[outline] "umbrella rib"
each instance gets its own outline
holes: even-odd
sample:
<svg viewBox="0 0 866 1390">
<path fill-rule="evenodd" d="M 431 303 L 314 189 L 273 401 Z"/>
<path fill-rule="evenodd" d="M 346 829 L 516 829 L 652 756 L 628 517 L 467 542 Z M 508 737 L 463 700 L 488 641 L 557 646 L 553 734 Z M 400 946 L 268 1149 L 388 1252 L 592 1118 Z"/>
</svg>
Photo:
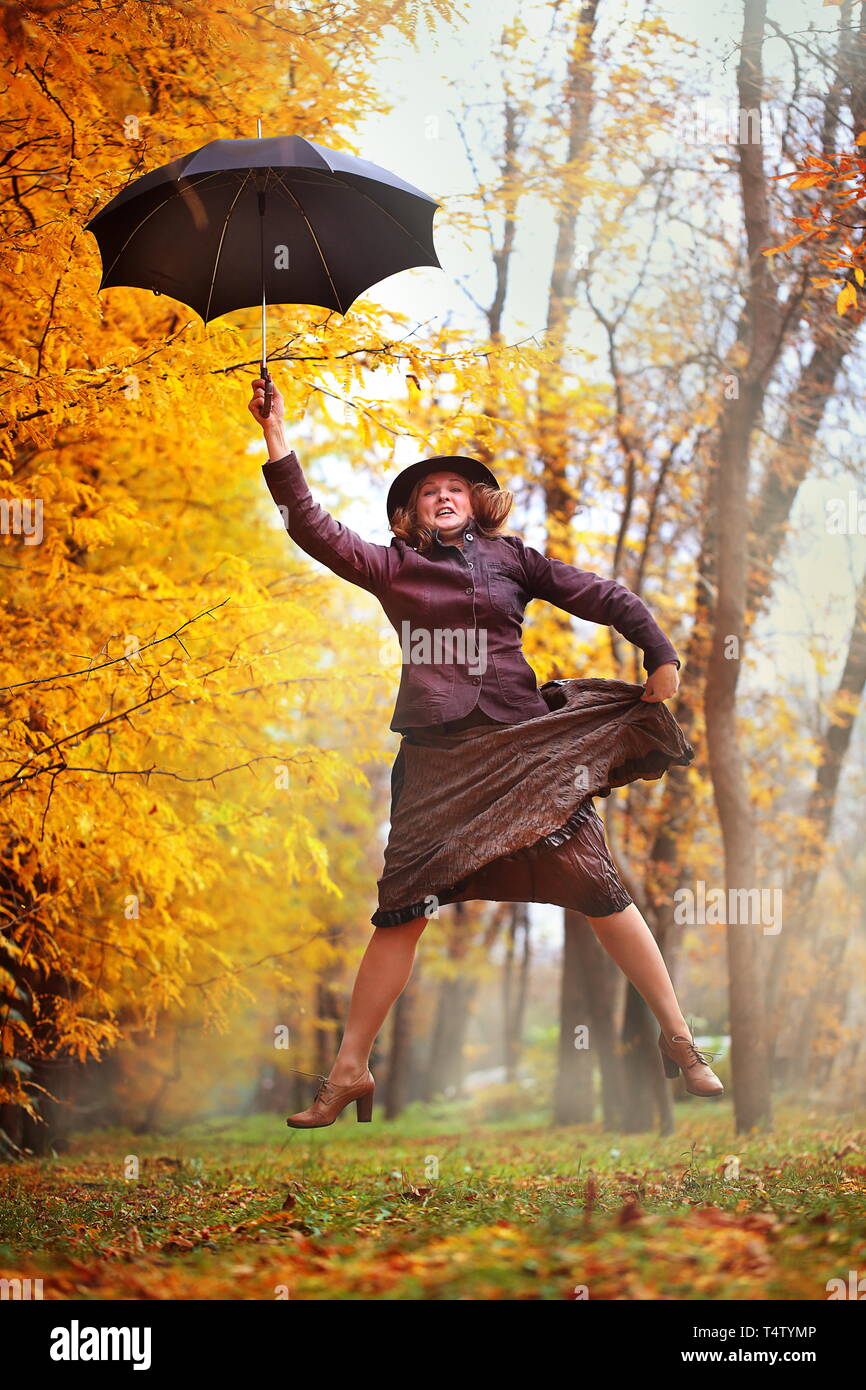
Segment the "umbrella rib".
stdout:
<svg viewBox="0 0 866 1390">
<path fill-rule="evenodd" d="M 429 249 L 392 214 L 362 189 L 356 187 L 356 185 L 343 183 L 344 187 L 351 188 L 374 205 L 378 211 L 387 217 L 406 235 L 408 235 L 411 240 L 425 255 L 429 255 Z"/>
<path fill-rule="evenodd" d="M 341 314 L 345 314 L 340 296 L 334 283 L 322 249 L 312 225 L 301 203 L 292 190 L 285 184 L 281 175 L 276 170 L 271 169 L 280 185 L 295 202 L 308 228 L 317 250 Z"/>
<path fill-rule="evenodd" d="M 415 245 L 424 253 L 425 257 L 429 255 L 429 249 L 421 242 L 395 217 L 378 203 L 368 194 L 353 184 L 347 184 L 340 179 L 341 185 L 358 193 L 374 205 L 378 211 L 391 220 L 400 230 L 403 234 L 408 236 Z M 295 199 L 313 236 L 327 274 L 336 298 L 340 302 L 338 295 L 317 239 L 313 230 L 299 201 L 292 192 L 283 182 L 282 178 L 277 174 L 278 181 L 285 190 Z M 345 312 L 341 306 L 340 313 Z M 336 178 L 332 171 L 332 177 Z"/>
<path fill-rule="evenodd" d="M 103 276 L 104 280 L 109 276 L 131 240 L 150 218 L 163 209 L 172 199 L 181 195 L 181 189 L 177 186 L 174 191 L 144 217 L 132 230 Z M 211 178 L 217 177 L 225 171 L 215 171 L 199 182 L 203 184 Z M 197 189 L 198 184 L 192 186 Z"/>
<path fill-rule="evenodd" d="M 247 170 L 244 178 L 239 187 L 225 218 L 215 259 L 208 296 L 204 321 L 208 322 L 214 286 L 227 227 L 235 206 L 251 175 L 251 171 Z"/>
</svg>

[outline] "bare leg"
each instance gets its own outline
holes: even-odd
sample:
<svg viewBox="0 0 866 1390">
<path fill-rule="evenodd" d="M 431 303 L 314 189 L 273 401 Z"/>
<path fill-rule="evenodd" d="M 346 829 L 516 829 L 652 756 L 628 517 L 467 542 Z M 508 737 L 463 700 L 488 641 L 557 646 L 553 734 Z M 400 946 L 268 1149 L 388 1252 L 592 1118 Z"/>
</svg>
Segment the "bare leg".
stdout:
<svg viewBox="0 0 866 1390">
<path fill-rule="evenodd" d="M 622 911 L 604 917 L 588 918 L 601 944 L 641 995 L 657 1019 L 663 1032 L 670 1038 L 675 1033 L 692 1036 L 679 1006 L 667 968 L 657 943 L 648 925 L 636 905 L 632 903 Z"/>
<path fill-rule="evenodd" d="M 341 1045 L 328 1079 L 336 1085 L 346 1085 L 356 1080 L 366 1067 L 373 1044 L 393 1004 L 405 988 L 411 974 L 417 942 L 427 924 L 427 918 L 421 917 L 397 926 L 385 928 L 377 927 L 368 944 L 357 973 Z"/>
</svg>

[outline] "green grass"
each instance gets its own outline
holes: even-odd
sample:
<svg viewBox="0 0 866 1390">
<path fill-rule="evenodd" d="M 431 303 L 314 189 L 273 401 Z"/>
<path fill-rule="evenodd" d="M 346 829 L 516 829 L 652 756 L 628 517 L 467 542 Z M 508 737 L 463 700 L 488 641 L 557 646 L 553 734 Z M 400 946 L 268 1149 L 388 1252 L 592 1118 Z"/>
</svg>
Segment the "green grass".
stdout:
<svg viewBox="0 0 866 1390">
<path fill-rule="evenodd" d="M 0 1276 L 42 1277 L 45 1298 L 143 1299 L 574 1299 L 581 1285 L 595 1299 L 827 1299 L 827 1280 L 866 1270 L 864 1118 L 779 1108 L 774 1134 L 734 1139 L 729 1104 L 679 1105 L 675 1135 L 615 1135 L 596 1126 L 554 1129 L 537 1113 L 482 1125 L 462 1119 L 459 1106 L 414 1107 L 398 1122 L 358 1126 L 348 1114 L 329 1130 L 288 1132 L 280 1115 L 262 1115 L 190 1125 L 170 1137 L 143 1139 L 115 1129 L 80 1135 L 63 1156 L 0 1166 Z M 131 1158 L 138 1176 L 123 1177 Z"/>
</svg>

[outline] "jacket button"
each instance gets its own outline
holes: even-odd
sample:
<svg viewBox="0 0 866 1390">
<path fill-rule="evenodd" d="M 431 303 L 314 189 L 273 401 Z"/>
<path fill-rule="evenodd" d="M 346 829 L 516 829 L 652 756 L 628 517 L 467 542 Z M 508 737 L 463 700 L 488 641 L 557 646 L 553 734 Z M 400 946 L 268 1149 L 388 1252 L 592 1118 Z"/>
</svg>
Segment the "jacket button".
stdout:
<svg viewBox="0 0 866 1390">
<path fill-rule="evenodd" d="M 480 677 L 473 677 L 472 679 L 472 683 L 478 685 L 482 682 Z"/>
<path fill-rule="evenodd" d="M 465 591 L 467 595 L 471 595 L 473 592 L 473 588 L 471 587 L 467 587 Z"/>
<path fill-rule="evenodd" d="M 466 541 L 471 541 L 473 540 L 473 536 L 471 533 L 467 533 L 465 537 Z"/>
</svg>

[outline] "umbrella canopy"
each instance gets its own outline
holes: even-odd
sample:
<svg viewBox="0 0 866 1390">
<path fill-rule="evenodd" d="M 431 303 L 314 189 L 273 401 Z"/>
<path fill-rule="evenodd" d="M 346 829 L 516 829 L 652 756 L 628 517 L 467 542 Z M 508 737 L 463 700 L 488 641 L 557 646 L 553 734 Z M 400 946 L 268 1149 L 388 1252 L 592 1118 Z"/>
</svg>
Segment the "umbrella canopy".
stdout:
<svg viewBox="0 0 866 1390">
<path fill-rule="evenodd" d="M 424 265 L 441 268 L 432 240 L 432 221 L 438 202 L 380 166 L 296 136 L 267 139 L 217 140 L 130 183 L 85 225 L 97 239 L 104 268 L 99 289 L 117 285 L 134 286 L 169 295 L 194 309 L 205 322 L 231 311 L 264 303 L 304 303 L 345 312 L 367 287 L 403 269 Z"/>
</svg>

